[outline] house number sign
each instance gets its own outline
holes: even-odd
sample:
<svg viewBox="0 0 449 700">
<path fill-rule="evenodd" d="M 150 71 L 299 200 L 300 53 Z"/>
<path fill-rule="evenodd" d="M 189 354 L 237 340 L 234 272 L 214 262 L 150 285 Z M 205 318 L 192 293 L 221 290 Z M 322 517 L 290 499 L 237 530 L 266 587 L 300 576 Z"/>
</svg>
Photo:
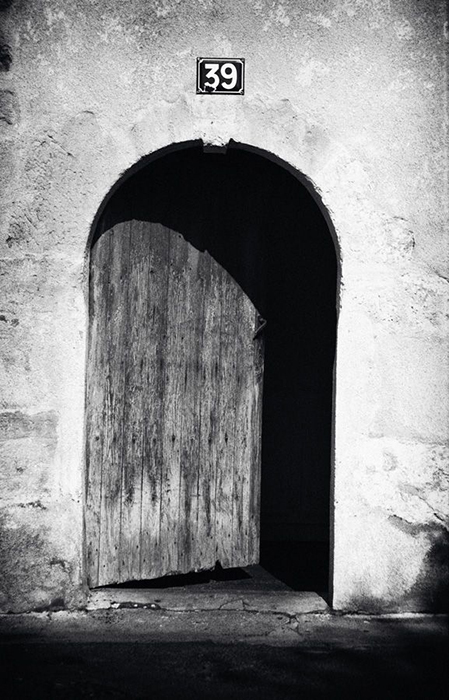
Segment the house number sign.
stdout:
<svg viewBox="0 0 449 700">
<path fill-rule="evenodd" d="M 197 58 L 197 94 L 238 94 L 242 95 L 244 92 L 244 59 L 240 58 Z"/>
</svg>

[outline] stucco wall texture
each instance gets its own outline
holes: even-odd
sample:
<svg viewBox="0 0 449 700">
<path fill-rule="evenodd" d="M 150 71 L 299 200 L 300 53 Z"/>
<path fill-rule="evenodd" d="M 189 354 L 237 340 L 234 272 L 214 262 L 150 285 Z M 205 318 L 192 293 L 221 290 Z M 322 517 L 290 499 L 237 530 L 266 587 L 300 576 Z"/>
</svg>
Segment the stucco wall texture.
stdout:
<svg viewBox="0 0 449 700">
<path fill-rule="evenodd" d="M 83 560 L 84 406 L 87 315 L 88 239 L 97 210 L 115 182 L 138 160 L 168 145 L 199 139 L 216 145 L 232 140 L 267 151 L 304 175 L 322 201 L 337 240 L 341 269 L 336 369 L 333 507 L 333 608 L 373 612 L 441 610 L 447 583 L 448 349 L 448 253 L 446 3 L 440 0 L 131 0 L 0 0 L 1 360 L 0 472 L 1 488 L 1 609 L 10 611 L 83 606 L 86 595 Z M 233 56 L 246 58 L 245 96 L 196 96 L 195 91 L 196 56 Z"/>
</svg>

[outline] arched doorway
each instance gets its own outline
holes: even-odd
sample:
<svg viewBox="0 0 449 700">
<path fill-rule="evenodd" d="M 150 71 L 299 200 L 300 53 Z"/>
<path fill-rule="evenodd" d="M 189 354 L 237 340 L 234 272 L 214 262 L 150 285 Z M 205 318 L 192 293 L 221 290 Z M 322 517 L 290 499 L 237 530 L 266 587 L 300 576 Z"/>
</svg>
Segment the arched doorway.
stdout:
<svg viewBox="0 0 449 700">
<path fill-rule="evenodd" d="M 333 369 L 335 351 L 337 262 L 334 244 L 322 213 L 307 189 L 288 171 L 260 155 L 235 147 L 221 153 L 207 153 L 199 146 L 168 153 L 131 175 L 115 192 L 104 209 L 92 240 L 87 408 L 88 413 L 87 532 L 90 586 L 149 577 L 141 562 L 148 556 L 167 563 L 150 577 L 211 567 L 217 559 L 223 566 L 243 566 L 257 560 L 260 534 L 262 564 L 296 587 L 323 588 L 328 558 Z M 212 296 L 191 297 L 188 269 L 204 262 L 199 275 L 223 309 L 228 308 L 227 323 L 238 344 L 228 344 L 217 328 L 210 335 L 209 359 L 223 351 L 222 382 L 214 385 L 212 374 L 203 388 L 194 387 L 187 400 L 196 404 L 189 413 L 186 402 L 161 411 L 158 383 L 163 375 L 150 369 L 160 362 L 166 378 L 179 373 L 172 361 L 188 347 L 207 374 L 198 353 L 199 337 L 183 315 L 201 303 L 214 316 Z M 195 471 L 195 485 L 184 481 L 178 466 L 174 478 L 181 488 L 174 501 L 160 501 L 150 518 L 144 500 L 163 498 L 159 491 L 144 488 L 149 451 L 135 446 L 142 441 L 154 446 L 156 459 L 169 473 L 173 459 L 180 465 L 179 453 L 170 452 L 169 438 L 152 429 L 159 423 L 186 424 L 190 442 L 187 461 L 201 463 L 202 449 L 194 414 L 222 405 L 216 416 L 222 446 L 205 460 L 215 465 Z M 182 281 L 169 305 L 173 312 L 163 313 L 168 297 L 161 297 L 164 238 L 169 235 L 176 260 L 183 260 Z M 153 232 L 147 265 L 126 295 L 120 296 L 127 285 L 129 250 L 122 242 L 131 234 L 137 257 L 148 244 L 149 225 Z M 191 529 L 193 500 L 197 524 L 205 508 L 227 542 L 214 540 L 213 550 L 206 554 L 207 529 Z M 262 482 L 258 477 L 260 427 L 257 392 L 254 388 L 261 377 L 263 343 L 265 347 L 262 443 Z M 236 392 L 221 400 L 228 381 L 247 386 L 241 416 L 253 415 L 252 422 L 236 414 Z M 166 332 L 184 324 L 193 339 L 190 345 L 167 344 Z M 116 466 L 120 465 L 111 480 L 110 466 L 99 448 L 108 429 Z M 148 334 L 164 340 L 162 350 L 148 343 Z M 144 532 L 157 530 L 164 534 L 150 544 Z M 115 385 L 113 398 L 105 388 L 112 372 Z M 228 374 L 231 365 L 245 367 L 244 375 Z M 115 425 L 106 427 L 103 420 L 110 420 L 112 399 Z M 139 368 L 150 374 L 146 384 L 139 380 Z M 168 502 L 171 509 L 168 526 L 163 525 Z M 240 508 L 245 487 L 247 503 L 244 515 Z M 196 384 L 183 364 L 186 383 Z M 239 440 L 245 442 L 246 458 L 236 445 Z M 96 316 L 102 302 L 110 309 Z M 129 326 L 129 316 L 143 320 Z M 140 508 L 128 508 L 137 497 Z M 228 439 L 235 457 L 229 460 Z M 138 455 L 138 476 L 132 457 Z M 229 522 L 222 516 L 232 508 Z M 107 282 L 101 270 L 110 270 Z M 172 552 L 167 561 L 164 547 Z M 251 319 L 244 329 L 243 318 Z M 130 547 L 139 552 L 129 556 Z"/>
</svg>

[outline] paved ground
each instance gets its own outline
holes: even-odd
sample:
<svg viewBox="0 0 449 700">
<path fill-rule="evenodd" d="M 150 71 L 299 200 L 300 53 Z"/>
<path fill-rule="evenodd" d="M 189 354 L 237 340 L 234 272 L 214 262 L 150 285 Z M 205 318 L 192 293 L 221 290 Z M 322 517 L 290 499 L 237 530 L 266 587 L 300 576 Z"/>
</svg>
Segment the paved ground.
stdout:
<svg viewBox="0 0 449 700">
<path fill-rule="evenodd" d="M 401 618 L 343 617 L 326 613 L 293 615 L 288 613 L 239 610 L 191 610 L 183 612 L 151 608 L 114 608 L 75 613 L 60 612 L 0 617 L 1 694 L 3 698 L 18 700 L 106 698 L 170 699 L 257 700 L 336 698 L 357 698 L 361 700 L 431 699 L 447 697 L 449 660 L 447 617 L 410 616 Z"/>
</svg>

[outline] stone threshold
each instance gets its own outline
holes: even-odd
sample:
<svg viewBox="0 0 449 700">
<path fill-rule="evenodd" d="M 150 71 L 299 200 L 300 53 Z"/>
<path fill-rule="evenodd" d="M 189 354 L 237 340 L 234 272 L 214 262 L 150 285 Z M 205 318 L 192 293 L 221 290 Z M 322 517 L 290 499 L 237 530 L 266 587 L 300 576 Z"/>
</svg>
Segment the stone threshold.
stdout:
<svg viewBox="0 0 449 700">
<path fill-rule="evenodd" d="M 308 613 L 329 613 L 330 609 L 323 596 L 315 592 L 276 591 L 231 591 L 227 592 L 222 590 L 216 592 L 204 591 L 187 591 L 183 589 L 133 589 L 105 587 L 105 588 L 91 590 L 86 609 L 90 611 L 109 609 L 142 609 L 163 610 L 175 612 L 200 611 L 237 611 L 284 614 L 293 616 Z"/>
</svg>

